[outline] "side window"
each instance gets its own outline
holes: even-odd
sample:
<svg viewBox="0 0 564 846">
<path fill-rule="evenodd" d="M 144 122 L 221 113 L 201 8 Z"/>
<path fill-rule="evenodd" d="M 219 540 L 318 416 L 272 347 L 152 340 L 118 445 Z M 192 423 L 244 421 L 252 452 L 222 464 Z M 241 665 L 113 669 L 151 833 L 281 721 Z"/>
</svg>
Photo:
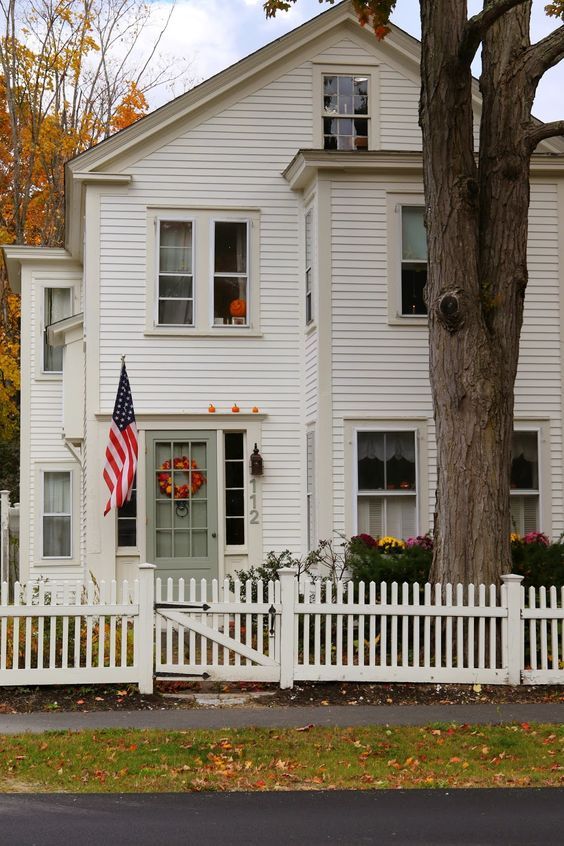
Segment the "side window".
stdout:
<svg viewBox="0 0 564 846">
<path fill-rule="evenodd" d="M 358 431 L 357 436 L 357 516 L 358 532 L 382 537 L 388 535 L 404 539 L 417 533 L 417 491 L 416 440 L 414 431 Z"/>
<path fill-rule="evenodd" d="M 225 537 L 227 546 L 245 545 L 245 508 L 244 485 L 245 469 L 244 446 L 244 434 L 240 432 L 226 432 L 224 436 L 225 471 Z"/>
<path fill-rule="evenodd" d="M 427 309 L 424 298 L 424 291 L 427 280 L 427 240 L 424 222 L 424 208 L 419 206 L 401 206 L 401 316 L 427 315 Z"/>
<path fill-rule="evenodd" d="M 323 144 L 325 150 L 367 150 L 369 134 L 369 81 L 368 76 L 325 74 L 322 81 L 322 96 Z"/>
<path fill-rule="evenodd" d="M 191 221 L 173 220 L 159 220 L 158 276 L 158 325 L 171 325 L 194 326 L 194 287 L 193 264 L 193 225 Z"/>
<path fill-rule="evenodd" d="M 135 547 L 137 543 L 137 478 L 135 475 L 131 492 L 131 499 L 117 510 L 117 543 L 118 547 Z"/>
<path fill-rule="evenodd" d="M 64 288 L 45 288 L 43 310 L 44 315 L 43 336 L 43 373 L 61 373 L 63 368 L 63 347 L 52 347 L 47 340 L 46 327 L 72 315 L 72 288 L 66 287 Z"/>
<path fill-rule="evenodd" d="M 215 220 L 214 224 L 213 247 L 213 325 L 249 326 L 248 298 L 249 289 L 248 260 L 248 221 L 223 221 Z"/>
<path fill-rule="evenodd" d="M 43 475 L 42 547 L 42 558 L 71 558 L 72 554 L 71 471 L 45 471 Z"/>
<path fill-rule="evenodd" d="M 511 485 L 511 508 L 512 530 L 521 535 L 539 530 L 539 456 L 538 435 L 537 431 L 514 431 L 512 441 L 512 457 L 510 481 Z"/>
<path fill-rule="evenodd" d="M 313 320 L 313 275 L 312 264 L 313 260 L 312 251 L 312 226 L 313 214 L 311 209 L 305 214 L 305 321 L 308 326 Z"/>
</svg>

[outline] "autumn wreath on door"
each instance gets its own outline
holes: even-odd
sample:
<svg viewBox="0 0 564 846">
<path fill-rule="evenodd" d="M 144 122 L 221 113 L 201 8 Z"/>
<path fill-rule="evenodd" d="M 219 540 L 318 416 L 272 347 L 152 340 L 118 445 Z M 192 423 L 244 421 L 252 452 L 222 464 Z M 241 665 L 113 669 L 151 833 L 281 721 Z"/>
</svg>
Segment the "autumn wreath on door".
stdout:
<svg viewBox="0 0 564 846">
<path fill-rule="evenodd" d="M 167 460 L 162 463 L 159 469 L 158 480 L 159 486 L 161 493 L 171 498 L 174 490 L 174 498 L 178 500 L 184 499 L 188 499 L 190 495 L 194 496 L 206 481 L 206 477 L 198 467 L 196 461 L 185 456 L 179 456 L 171 461 Z M 175 474 L 175 481 L 179 481 L 181 477 L 186 480 L 183 484 L 179 484 L 173 483 L 173 476 L 171 468 L 175 471 L 182 471 Z"/>
</svg>

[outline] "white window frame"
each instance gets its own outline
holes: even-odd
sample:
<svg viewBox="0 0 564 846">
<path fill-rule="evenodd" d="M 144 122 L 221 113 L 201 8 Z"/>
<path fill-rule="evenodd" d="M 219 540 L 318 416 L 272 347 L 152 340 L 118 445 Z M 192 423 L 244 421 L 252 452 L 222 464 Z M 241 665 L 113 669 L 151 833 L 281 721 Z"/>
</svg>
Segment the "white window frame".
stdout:
<svg viewBox="0 0 564 846">
<path fill-rule="evenodd" d="M 75 507 L 75 484 L 73 468 L 69 466 L 58 465 L 50 467 L 46 466 L 40 469 L 40 503 L 41 503 L 39 520 L 40 530 L 38 534 L 40 555 L 38 557 L 43 561 L 57 562 L 58 561 L 70 561 L 74 560 L 75 554 L 75 521 L 74 517 Z M 48 556 L 44 554 L 44 518 L 49 516 L 57 516 L 70 517 L 70 554 L 67 556 Z M 44 509 L 45 505 L 45 473 L 67 473 L 69 476 L 69 493 L 71 508 L 70 513 L 60 512 L 53 514 L 46 514 Z"/>
<path fill-rule="evenodd" d="M 243 329 L 247 329 L 251 326 L 252 318 L 253 291 L 251 289 L 252 262 L 251 249 L 251 238 L 252 220 L 246 216 L 235 216 L 219 215 L 211 217 L 210 224 L 209 245 L 210 249 L 209 268 L 209 322 L 212 329 L 228 329 L 237 332 Z M 216 275 L 215 268 L 215 227 L 217 223 L 246 223 L 246 256 L 247 266 L 246 273 L 232 273 L 222 272 Z M 214 280 L 216 276 L 246 278 L 246 290 L 247 294 L 246 305 L 246 320 L 245 324 L 216 325 L 214 321 L 214 299 L 215 291 Z"/>
<path fill-rule="evenodd" d="M 388 282 L 388 324 L 419 327 L 428 325 L 428 315 L 402 314 L 402 207 L 426 207 L 422 189 L 412 192 L 391 192 L 387 194 L 387 260 L 388 270 L 387 274 Z"/>
<path fill-rule="evenodd" d="M 259 279 L 260 257 L 260 210 L 255 208 L 228 208 L 215 205 L 194 207 L 176 206 L 147 206 L 147 271 L 145 336 L 166 336 L 181 337 L 192 336 L 215 337 L 260 337 L 260 284 Z M 160 221 L 191 221 L 193 229 L 192 257 L 194 310 L 193 315 L 194 325 L 180 324 L 158 324 L 159 256 L 159 243 Z M 213 273 L 214 267 L 213 244 L 215 221 L 236 222 L 247 222 L 247 325 L 213 325 Z"/>
<path fill-rule="evenodd" d="M 550 529 L 546 525 L 544 507 L 544 475 L 543 471 L 544 465 L 542 444 L 544 439 L 544 434 L 543 427 L 536 424 L 528 424 L 522 421 L 514 421 L 513 432 L 520 432 L 535 433 L 537 440 L 537 462 L 538 490 L 532 489 L 510 489 L 510 497 L 536 496 L 538 503 L 537 511 L 538 517 L 538 524 L 537 531 L 546 533 L 550 535 Z M 511 530 L 513 533 L 513 524 Z"/>
<path fill-rule="evenodd" d="M 223 516 L 217 519 L 223 519 L 224 524 L 225 550 L 225 554 L 231 554 L 246 553 L 248 546 L 249 527 L 248 514 L 249 484 L 248 486 L 249 473 L 247 456 L 248 452 L 247 446 L 248 442 L 248 435 L 246 429 L 238 429 L 226 428 L 219 431 L 219 436 L 222 443 L 221 447 L 222 472 L 218 475 L 222 486 L 223 512 Z M 228 434 L 238 434 L 242 435 L 243 441 L 243 483 L 244 511 L 243 515 L 245 540 L 243 544 L 227 544 L 227 522 L 229 518 L 227 514 L 227 487 L 226 470 L 227 460 L 225 454 L 225 436 Z"/>
<path fill-rule="evenodd" d="M 195 327 L 197 323 L 197 310 L 196 269 L 197 265 L 196 258 L 196 248 L 197 240 L 195 219 L 191 216 L 164 213 L 157 216 L 155 220 L 155 287 L 153 321 L 155 327 L 166 329 L 189 329 Z M 161 226 L 162 222 L 173 222 L 192 223 L 192 261 L 191 274 L 185 274 L 192 276 L 192 324 L 159 324 L 160 282 L 160 238 Z"/>
<path fill-rule="evenodd" d="M 420 535 L 420 513 L 421 479 L 419 437 L 420 431 L 418 425 L 394 425 L 391 421 L 388 426 L 380 422 L 376 425 L 353 426 L 353 466 L 352 470 L 353 490 L 353 534 L 358 535 L 358 497 L 365 494 L 359 491 L 358 484 L 358 434 L 362 432 L 384 433 L 395 432 L 412 432 L 414 436 L 415 464 L 416 487 L 414 491 L 385 491 L 368 495 L 380 498 L 385 497 L 395 498 L 408 496 L 415 499 L 415 517 L 416 535 Z"/>
<path fill-rule="evenodd" d="M 61 283 L 59 284 L 42 284 L 38 289 L 40 299 L 39 310 L 40 315 L 39 338 L 39 355 L 36 357 L 39 362 L 39 368 L 38 375 L 43 379 L 61 381 L 63 376 L 63 369 L 59 370 L 45 370 L 45 346 L 46 318 L 46 292 L 49 290 L 68 289 L 70 292 L 70 314 L 67 316 L 72 316 L 75 310 L 75 285 Z"/>
<path fill-rule="evenodd" d="M 312 95 L 313 99 L 312 113 L 315 117 L 313 131 L 313 147 L 322 151 L 324 147 L 323 116 L 323 76 L 364 76 L 368 78 L 368 151 L 374 151 L 380 148 L 379 106 L 378 101 L 380 86 L 378 61 L 367 56 L 362 64 L 341 63 L 337 61 L 331 64 L 313 62 L 314 70 Z M 362 156 L 363 150 L 354 151 L 350 151 Z M 345 152 L 343 151 L 323 151 L 327 152 Z"/>
<path fill-rule="evenodd" d="M 312 205 L 305 209 L 304 220 L 304 319 L 306 328 L 308 329 L 315 324 L 315 301 L 314 290 L 315 246 L 314 229 L 315 225 L 314 208 Z M 308 265 L 308 218 L 310 235 L 309 256 L 310 261 Z M 309 299 L 309 320 L 308 317 L 308 297 Z"/>
</svg>

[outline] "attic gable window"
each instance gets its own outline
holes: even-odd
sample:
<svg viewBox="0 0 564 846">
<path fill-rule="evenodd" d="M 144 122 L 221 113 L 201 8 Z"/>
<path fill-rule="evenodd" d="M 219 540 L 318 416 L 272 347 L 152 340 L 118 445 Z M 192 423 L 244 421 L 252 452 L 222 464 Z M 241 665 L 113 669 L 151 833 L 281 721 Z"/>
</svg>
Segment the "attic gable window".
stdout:
<svg viewBox="0 0 564 846">
<path fill-rule="evenodd" d="M 326 74 L 323 77 L 323 142 L 325 150 L 367 150 L 369 133 L 369 80 L 367 76 Z"/>
<path fill-rule="evenodd" d="M 171 325 L 194 326 L 193 251 L 193 222 L 185 220 L 159 220 L 158 276 L 158 325 Z"/>
</svg>

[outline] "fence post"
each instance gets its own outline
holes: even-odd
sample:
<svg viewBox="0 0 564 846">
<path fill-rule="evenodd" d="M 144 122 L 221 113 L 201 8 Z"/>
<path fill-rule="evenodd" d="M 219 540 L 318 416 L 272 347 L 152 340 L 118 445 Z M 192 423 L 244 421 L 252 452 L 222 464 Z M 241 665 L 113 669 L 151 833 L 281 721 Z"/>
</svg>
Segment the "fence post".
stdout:
<svg viewBox="0 0 564 846">
<path fill-rule="evenodd" d="M 506 647 L 505 662 L 508 671 L 507 684 L 517 685 L 521 684 L 522 656 L 523 643 L 521 614 L 522 606 L 522 592 L 521 583 L 524 577 L 514 574 L 506 574 L 501 577 L 503 583 L 506 587 L 507 627 Z"/>
<path fill-rule="evenodd" d="M 0 491 L 0 581 L 7 581 L 9 573 L 9 512 L 10 506 L 9 497 L 10 493 L 7 489 Z"/>
<path fill-rule="evenodd" d="M 154 606 L 155 588 L 154 577 L 155 565 L 146 563 L 139 566 L 139 612 L 136 651 L 137 666 L 139 673 L 139 692 L 143 694 L 153 694 L 154 642 Z"/>
<path fill-rule="evenodd" d="M 293 688 L 294 678 L 294 630 L 296 570 L 290 567 L 277 569 L 280 581 L 281 614 L 280 629 L 280 689 L 286 689 Z"/>
</svg>

